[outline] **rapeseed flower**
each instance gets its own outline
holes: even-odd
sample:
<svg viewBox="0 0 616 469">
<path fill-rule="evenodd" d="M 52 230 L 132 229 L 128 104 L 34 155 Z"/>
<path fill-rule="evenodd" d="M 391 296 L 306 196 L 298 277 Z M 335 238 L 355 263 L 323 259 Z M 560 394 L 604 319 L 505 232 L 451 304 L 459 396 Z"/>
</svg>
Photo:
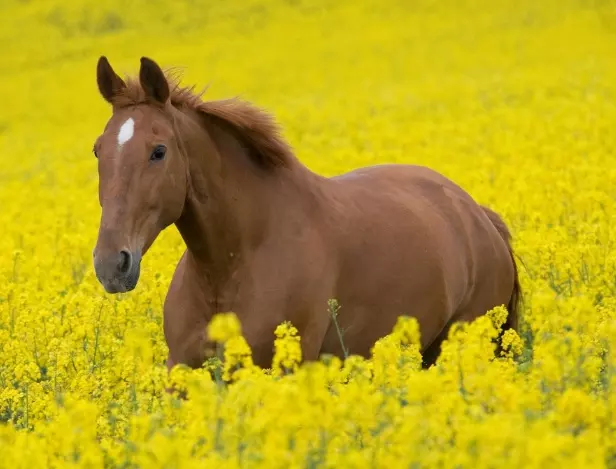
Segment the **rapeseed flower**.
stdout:
<svg viewBox="0 0 616 469">
<path fill-rule="evenodd" d="M 288 1 L 170 2 L 163 9 L 146 1 L 101 3 L 94 0 L 31 2 L 4 0 L 2 29 L 0 140 L 5 151 L 0 163 L 0 468 L 132 467 L 342 467 L 579 468 L 614 467 L 616 456 L 616 240 L 615 94 L 614 17 L 608 2 L 561 0 L 503 2 L 484 0 Z M 150 55 L 166 65 L 183 67 L 185 84 L 211 85 L 204 97 L 212 99 L 239 94 L 274 113 L 299 158 L 317 173 L 330 176 L 361 166 L 387 162 L 425 164 L 452 178 L 478 201 L 501 213 L 510 228 L 524 294 L 519 331 L 503 331 L 499 356 L 494 353 L 506 316 L 503 305 L 471 322 L 452 327 L 435 367 L 421 369 L 421 332 L 413 316 L 401 316 L 388 335 L 378 341 L 367 358 L 344 348 L 345 329 L 337 328 L 345 358 L 323 356 L 318 362 L 302 363 L 300 324 L 282 323 L 272 334 L 274 360 L 267 370 L 255 366 L 238 317 L 231 312 L 217 313 L 202 333 L 218 348 L 197 370 L 178 365 L 167 373 L 167 348 L 162 327 L 165 294 L 185 246 L 174 227 L 163 231 L 142 261 L 139 287 L 129 294 L 107 296 L 96 280 L 91 262 L 99 221 L 96 160 L 89 153 L 110 112 L 96 90 L 94 64 L 100 54 L 112 51 L 121 72 L 131 72 L 139 56 Z M 321 311 L 335 322 L 339 305 L 332 298 Z"/>
</svg>

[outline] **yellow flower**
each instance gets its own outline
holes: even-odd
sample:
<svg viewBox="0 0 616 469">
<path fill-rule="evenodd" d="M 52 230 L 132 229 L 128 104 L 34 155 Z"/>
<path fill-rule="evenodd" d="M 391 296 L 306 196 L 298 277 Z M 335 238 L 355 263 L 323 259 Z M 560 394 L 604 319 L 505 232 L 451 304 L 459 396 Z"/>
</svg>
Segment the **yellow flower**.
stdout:
<svg viewBox="0 0 616 469">
<path fill-rule="evenodd" d="M 298 365 L 302 358 L 302 354 L 300 340 L 297 329 L 289 322 L 285 322 L 276 327 L 274 332 L 276 337 L 274 344 L 274 355 L 272 363 L 272 370 L 275 375 L 290 373 L 296 370 Z"/>
<path fill-rule="evenodd" d="M 208 326 L 208 335 L 211 340 L 221 343 L 225 343 L 231 339 L 241 335 L 241 325 L 237 317 L 234 313 L 219 313 L 214 315 Z"/>
<path fill-rule="evenodd" d="M 227 381 L 231 380 L 247 372 L 251 372 L 254 365 L 252 359 L 251 351 L 245 340 L 242 336 L 231 337 L 225 344 L 224 356 L 223 379 Z"/>
<path fill-rule="evenodd" d="M 519 335 L 513 330 L 509 329 L 503 333 L 501 341 L 503 352 L 506 356 L 511 358 L 518 355 L 522 353 L 523 349 L 523 343 Z"/>
<path fill-rule="evenodd" d="M 500 329 L 505 322 L 508 316 L 508 312 L 504 305 L 502 305 L 492 309 L 486 313 L 487 315 L 492 321 L 493 326 L 497 329 Z"/>
<path fill-rule="evenodd" d="M 2 29 L 0 141 L 4 150 L 0 167 L 0 468 L 199 467 L 242 468 L 330 467 L 591 468 L 615 466 L 616 450 L 616 175 L 614 16 L 610 2 L 447 0 L 441 2 L 389 0 L 340 1 L 232 0 L 199 8 L 191 1 L 166 2 L 164 16 L 153 3 L 85 0 L 33 2 L 4 0 Z M 86 155 L 112 112 L 95 88 L 92 57 L 105 50 L 117 51 L 118 72 L 130 71 L 134 58 L 155 50 L 164 66 L 185 66 L 187 84 L 219 83 L 204 99 L 239 92 L 273 112 L 302 162 L 321 175 L 333 176 L 358 167 L 384 162 L 426 165 L 453 179 L 478 202 L 499 212 L 510 228 L 523 294 L 519 331 L 502 334 L 503 356 L 495 357 L 495 342 L 507 316 L 504 304 L 487 311 L 464 311 L 478 319 L 452 327 L 435 367 L 421 369 L 420 326 L 414 316 L 401 317 L 365 358 L 349 347 L 346 359 L 324 355 L 319 361 L 302 363 L 300 324 L 283 323 L 275 330 L 272 369 L 255 367 L 238 318 L 231 312 L 216 314 L 204 332 L 223 352 L 195 370 L 181 364 L 167 372 L 168 349 L 163 325 L 176 311 L 164 309 L 168 287 L 186 247 L 174 226 L 161 232 L 141 262 L 140 280 L 134 292 L 107 295 L 96 278 L 91 257 L 100 224 L 97 159 Z M 386 293 L 387 265 L 400 240 L 385 240 L 381 255 L 355 272 L 326 242 L 310 267 L 316 277 L 304 280 L 305 257 L 287 251 L 283 270 L 272 264 L 257 279 L 241 269 L 239 291 L 220 284 L 219 299 L 260 313 L 252 301 L 276 288 L 296 301 L 297 315 L 309 312 L 309 293 L 341 271 L 363 281 L 362 288 Z M 433 253 L 445 262 L 465 267 L 454 273 L 442 303 L 465 303 L 465 286 L 482 295 L 472 274 L 474 262 L 454 250 Z M 362 231 L 391 231 L 369 219 L 350 232 L 341 203 L 331 229 L 345 234 L 335 246 L 363 256 Z M 331 301 L 311 312 L 340 319 L 342 342 L 363 332 L 347 303 Z M 229 200 L 247 195 L 251 184 L 234 184 L 223 145 L 219 156 Z M 145 165 L 142 172 L 116 167 L 138 192 L 142 175 L 151 174 L 155 196 L 167 194 L 156 184 L 157 167 Z M 238 160 L 229 164 L 253 172 L 275 193 L 277 177 L 288 170 L 267 172 Z M 396 197 L 395 181 L 389 187 L 366 185 L 357 188 L 380 197 Z M 275 236 L 298 239 L 313 228 L 309 223 Z M 242 215 L 260 222 L 272 213 L 265 205 Z M 460 231 L 439 233 L 467 244 L 468 225 Z M 390 218 L 385 224 L 413 223 L 416 215 Z M 437 321 L 432 311 L 407 311 Z M 310 203 L 299 211 L 321 217 Z M 420 278 L 425 266 L 418 261 L 411 266 Z M 365 314 L 382 314 L 377 302 Z M 267 238 L 278 226 L 265 222 Z M 247 240 L 248 253 L 261 239 Z M 295 216 L 292 208 L 273 217 Z M 212 37 L 229 38 L 222 48 Z M 258 246 L 252 260 L 263 262 Z M 223 220 L 216 232 L 228 232 Z M 493 248 L 482 244 L 479 255 Z"/>
</svg>

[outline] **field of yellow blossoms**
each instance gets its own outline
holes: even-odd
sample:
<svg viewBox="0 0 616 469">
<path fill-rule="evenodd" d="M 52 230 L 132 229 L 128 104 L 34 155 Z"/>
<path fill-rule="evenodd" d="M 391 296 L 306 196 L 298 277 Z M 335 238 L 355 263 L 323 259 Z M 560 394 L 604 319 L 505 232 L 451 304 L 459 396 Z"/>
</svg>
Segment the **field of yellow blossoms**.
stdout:
<svg viewBox="0 0 616 469">
<path fill-rule="evenodd" d="M 3 0 L 0 5 L 0 422 L 0 468 L 179 468 L 326 467 L 373 468 L 616 468 L 616 2 L 612 0 L 344 0 L 230 0 L 223 2 Z M 506 337 L 506 354 L 494 360 L 492 342 L 504 313 L 499 309 L 452 334 L 436 367 L 420 370 L 415 321 L 401 320 L 392 334 L 377 344 L 371 359 L 331 359 L 298 367 L 298 339 L 292 327 L 283 324 L 277 331 L 276 357 L 269 371 L 252 368 L 233 315 L 220 315 L 209 330 L 229 351 L 223 367 L 213 361 L 197 372 L 179 368 L 167 377 L 161 303 L 183 246 L 174 227 L 164 232 L 144 260 L 138 289 L 122 296 L 106 295 L 93 274 L 92 256 L 99 220 L 96 161 L 90 150 L 111 112 L 96 88 L 95 62 L 104 53 L 120 73 L 136 73 L 142 54 L 166 66 L 183 67 L 183 84 L 211 85 L 205 97 L 241 96 L 274 112 L 299 157 L 314 171 L 330 176 L 363 165 L 390 162 L 424 163 L 455 179 L 479 201 L 501 212 L 513 231 L 524 293 L 522 331 Z M 188 392 L 185 402 L 163 392 L 170 380 Z"/>
</svg>

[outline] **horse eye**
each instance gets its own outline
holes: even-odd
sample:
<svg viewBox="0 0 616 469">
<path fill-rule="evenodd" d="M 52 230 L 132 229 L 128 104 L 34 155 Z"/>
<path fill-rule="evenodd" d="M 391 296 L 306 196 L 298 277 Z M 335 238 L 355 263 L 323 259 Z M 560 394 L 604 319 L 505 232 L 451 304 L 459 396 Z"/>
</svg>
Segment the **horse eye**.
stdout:
<svg viewBox="0 0 616 469">
<path fill-rule="evenodd" d="M 95 147 L 94 149 L 93 147 L 92 151 L 95 157 L 98 158 L 98 155 Z"/>
<path fill-rule="evenodd" d="M 150 160 L 154 161 L 158 161 L 164 159 L 166 151 L 166 147 L 163 145 L 157 145 L 152 152 L 151 157 L 150 155 Z"/>
</svg>

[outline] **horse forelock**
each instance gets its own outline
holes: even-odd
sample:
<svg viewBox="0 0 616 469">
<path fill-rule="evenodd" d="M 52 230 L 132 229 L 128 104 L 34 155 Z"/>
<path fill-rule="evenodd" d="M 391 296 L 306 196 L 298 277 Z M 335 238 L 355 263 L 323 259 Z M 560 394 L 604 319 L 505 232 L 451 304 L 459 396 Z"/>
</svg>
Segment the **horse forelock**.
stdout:
<svg viewBox="0 0 616 469">
<path fill-rule="evenodd" d="M 271 114 L 246 101 L 236 98 L 224 99 L 205 102 L 202 98 L 208 87 L 197 93 L 194 86 L 181 86 L 177 69 L 167 69 L 165 73 L 170 91 L 170 104 L 179 111 L 190 110 L 222 121 L 232 128 L 235 134 L 253 149 L 259 164 L 268 168 L 283 167 L 289 167 L 295 158 L 292 149 L 281 135 L 280 127 Z M 125 77 L 126 87 L 116 94 L 112 101 L 114 108 L 120 109 L 143 104 L 151 104 L 137 77 Z"/>
</svg>

